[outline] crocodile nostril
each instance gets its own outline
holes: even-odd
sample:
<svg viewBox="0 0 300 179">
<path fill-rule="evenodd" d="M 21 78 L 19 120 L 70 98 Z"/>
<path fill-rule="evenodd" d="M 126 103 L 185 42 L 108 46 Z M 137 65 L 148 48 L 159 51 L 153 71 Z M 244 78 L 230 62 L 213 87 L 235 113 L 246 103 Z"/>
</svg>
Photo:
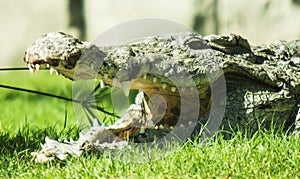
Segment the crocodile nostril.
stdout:
<svg viewBox="0 0 300 179">
<path fill-rule="evenodd" d="M 210 48 L 203 40 L 196 38 L 193 38 L 189 39 L 183 44 L 194 50 L 208 49 Z"/>
</svg>

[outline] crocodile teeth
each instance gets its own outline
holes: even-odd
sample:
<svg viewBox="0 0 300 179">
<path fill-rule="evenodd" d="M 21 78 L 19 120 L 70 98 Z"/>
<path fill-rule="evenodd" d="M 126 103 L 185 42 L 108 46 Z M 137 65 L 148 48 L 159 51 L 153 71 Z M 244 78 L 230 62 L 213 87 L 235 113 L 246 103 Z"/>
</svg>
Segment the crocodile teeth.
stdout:
<svg viewBox="0 0 300 179">
<path fill-rule="evenodd" d="M 104 73 L 103 76 L 104 79 L 107 79 L 108 78 L 108 74 L 106 73 Z"/>
<path fill-rule="evenodd" d="M 164 127 L 161 123 L 159 126 L 159 129 L 164 129 Z"/>
<path fill-rule="evenodd" d="M 50 65 L 48 64 L 45 65 L 47 66 L 45 67 L 50 68 Z"/>
<path fill-rule="evenodd" d="M 83 140 L 84 136 L 81 131 L 79 134 L 79 140 Z"/>
<path fill-rule="evenodd" d="M 100 143 L 98 139 L 97 139 L 95 143 L 93 144 L 97 146 L 98 145 L 100 145 Z"/>
<path fill-rule="evenodd" d="M 167 85 L 168 84 L 162 83 L 164 84 L 161 84 L 162 89 L 166 89 Z"/>
<path fill-rule="evenodd" d="M 35 71 L 33 67 L 32 69 L 32 67 L 29 63 L 28 66 L 28 67 L 31 74 L 34 74 Z"/>
<path fill-rule="evenodd" d="M 30 73 L 33 74 L 34 74 L 35 70 L 33 68 L 29 68 Z"/>
<path fill-rule="evenodd" d="M 65 143 L 69 143 L 67 139 L 64 139 L 63 143 L 64 142 Z"/>
<path fill-rule="evenodd" d="M 55 70 L 54 68 L 50 68 L 49 73 L 50 71 L 50 75 L 52 75 Z"/>
<path fill-rule="evenodd" d="M 157 81 L 157 77 L 153 77 L 153 83 L 156 83 Z"/>
<path fill-rule="evenodd" d="M 147 74 L 143 74 L 143 77 L 146 81 L 147 77 Z"/>
<path fill-rule="evenodd" d="M 131 83 L 131 81 L 125 81 L 121 82 L 123 92 L 126 97 L 130 96 L 129 95 Z"/>
<path fill-rule="evenodd" d="M 171 87 L 171 92 L 175 92 L 176 91 L 176 87 Z"/>
<path fill-rule="evenodd" d="M 170 129 L 173 130 L 175 128 L 172 126 L 170 126 Z"/>
<path fill-rule="evenodd" d="M 104 83 L 101 79 L 100 81 L 100 87 L 103 88 L 105 87 Z"/>
<path fill-rule="evenodd" d="M 142 126 L 140 129 L 139 133 L 142 134 L 146 133 L 145 132 L 145 128 Z"/>
<path fill-rule="evenodd" d="M 92 125 L 93 127 L 97 127 L 100 126 L 99 121 L 95 118 Z"/>
<path fill-rule="evenodd" d="M 40 65 L 38 64 L 37 65 L 36 63 L 35 68 L 37 71 L 40 69 Z"/>
<path fill-rule="evenodd" d="M 144 93 L 141 91 L 140 90 L 135 99 L 135 104 L 140 105 L 142 105 L 144 98 Z"/>
<path fill-rule="evenodd" d="M 45 143 L 51 143 L 51 139 L 47 136 L 45 138 Z"/>
<path fill-rule="evenodd" d="M 154 124 L 152 120 L 151 119 L 148 123 L 148 126 L 146 127 L 150 128 L 154 128 Z"/>
<path fill-rule="evenodd" d="M 147 115 L 151 115 L 151 111 L 149 106 L 144 98 L 143 97 L 143 102 L 145 111 Z"/>
</svg>

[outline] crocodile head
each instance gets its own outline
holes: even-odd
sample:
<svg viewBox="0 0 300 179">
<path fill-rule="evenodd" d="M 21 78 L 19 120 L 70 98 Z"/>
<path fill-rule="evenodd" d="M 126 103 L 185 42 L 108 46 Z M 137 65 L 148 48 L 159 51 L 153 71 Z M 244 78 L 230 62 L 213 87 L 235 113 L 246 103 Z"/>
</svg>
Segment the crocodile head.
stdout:
<svg viewBox="0 0 300 179">
<path fill-rule="evenodd" d="M 214 57 L 214 55 L 204 39 L 193 33 L 188 33 L 166 36 L 145 38 L 143 41 L 116 47 L 98 47 L 95 45 L 80 41 L 69 35 L 59 32 L 45 34 L 27 49 L 25 53 L 24 60 L 28 65 L 31 72 L 47 67 L 50 67 L 50 72 L 55 71 L 72 80 L 97 78 L 102 79 L 105 84 L 118 86 L 123 88 L 126 95 L 129 89 L 141 89 L 148 96 L 150 109 L 154 115 L 153 119 L 157 126 L 161 124 L 168 127 L 176 125 L 179 117 L 185 116 L 181 123 L 187 123 L 194 118 L 198 119 L 198 115 L 203 116 L 208 113 L 211 105 L 211 99 L 210 82 L 216 81 L 222 74 L 219 67 L 219 63 Z M 199 98 L 201 102 L 199 105 Z"/>
</svg>

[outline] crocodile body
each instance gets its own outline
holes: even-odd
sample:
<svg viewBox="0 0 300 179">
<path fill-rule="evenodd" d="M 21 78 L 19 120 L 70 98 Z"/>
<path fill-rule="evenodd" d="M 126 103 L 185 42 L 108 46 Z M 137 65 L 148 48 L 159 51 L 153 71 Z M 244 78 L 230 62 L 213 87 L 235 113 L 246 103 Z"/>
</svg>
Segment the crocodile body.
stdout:
<svg viewBox="0 0 300 179">
<path fill-rule="evenodd" d="M 175 127 L 181 124 L 185 125 L 195 118 L 202 124 L 213 118 L 221 118 L 220 124 L 214 124 L 225 129 L 248 128 L 257 129 L 259 123 L 266 127 L 270 126 L 272 121 L 278 126 L 282 126 L 286 129 L 290 128 L 294 129 L 298 123 L 297 114 L 300 102 L 300 41 L 277 41 L 269 45 L 250 46 L 246 39 L 234 34 L 220 36 L 214 35 L 203 37 L 194 33 L 183 33 L 150 37 L 140 41 L 118 46 L 100 47 L 86 42 L 82 42 L 65 33 L 50 33 L 45 35 L 28 48 L 25 54 L 24 60 L 28 65 L 31 72 L 46 67 L 52 68 L 64 76 L 72 80 L 91 79 L 97 78 L 103 80 L 104 84 L 123 87 L 126 95 L 129 89 L 140 89 L 146 94 L 151 113 L 151 119 L 155 125 L 166 128 Z M 137 132 L 129 134 L 134 136 Z"/>
</svg>

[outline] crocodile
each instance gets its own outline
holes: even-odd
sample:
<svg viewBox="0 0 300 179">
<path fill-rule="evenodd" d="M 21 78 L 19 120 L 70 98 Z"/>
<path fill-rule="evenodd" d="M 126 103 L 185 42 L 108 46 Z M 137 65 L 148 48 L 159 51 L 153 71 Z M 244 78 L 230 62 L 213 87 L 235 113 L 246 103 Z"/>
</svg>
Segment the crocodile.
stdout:
<svg viewBox="0 0 300 179">
<path fill-rule="evenodd" d="M 121 45 L 113 46 L 98 46 L 92 43 L 80 41 L 72 36 L 61 32 L 51 32 L 43 36 L 26 49 L 24 59 L 31 73 L 43 68 L 50 68 L 50 72 L 55 71 L 71 80 L 77 80 L 100 79 L 106 85 L 121 87 L 127 96 L 130 89 L 139 89 L 146 95 L 134 105 L 141 106 L 140 110 L 142 118 L 136 126 L 136 118 L 127 117 L 125 126 L 119 119 L 113 127 L 108 129 L 117 136 L 119 142 L 131 137 L 139 135 L 141 130 L 150 129 L 148 124 L 153 123 L 155 129 L 170 130 L 189 124 L 196 128 L 199 124 L 208 126 L 208 131 L 213 129 L 234 130 L 252 129 L 254 131 L 261 127 L 269 128 L 273 126 L 298 133 L 300 126 L 300 112 L 299 108 L 300 100 L 300 40 L 289 41 L 279 40 L 269 45 L 250 45 L 247 39 L 235 34 L 202 36 L 193 32 L 185 32 L 151 37 Z"/>
</svg>

